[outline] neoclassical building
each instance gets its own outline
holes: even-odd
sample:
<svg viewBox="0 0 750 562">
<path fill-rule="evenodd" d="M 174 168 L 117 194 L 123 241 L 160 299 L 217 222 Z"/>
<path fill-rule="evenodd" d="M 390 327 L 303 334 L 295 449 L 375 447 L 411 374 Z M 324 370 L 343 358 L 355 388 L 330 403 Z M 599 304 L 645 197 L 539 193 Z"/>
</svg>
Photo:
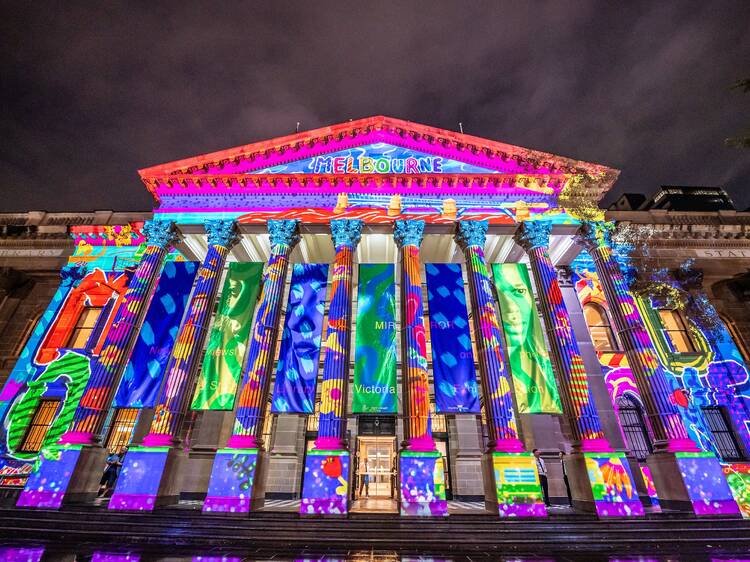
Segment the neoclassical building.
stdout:
<svg viewBox="0 0 750 562">
<path fill-rule="evenodd" d="M 447 516 L 451 500 L 481 502 L 496 516 L 545 517 L 550 504 L 568 503 L 565 474 L 575 508 L 607 516 L 641 517 L 647 510 L 676 509 L 701 515 L 750 513 L 750 390 L 745 343 L 750 337 L 750 212 L 596 211 L 594 206 L 615 182 L 619 172 L 608 167 L 385 117 L 373 117 L 147 168 L 139 174 L 155 201 L 153 213 L 30 213 L 0 215 L 0 420 L 0 481 L 6 503 L 33 509 L 94 500 L 108 452 L 127 451 L 108 509 L 149 511 L 185 500 L 201 500 L 203 513 L 245 513 L 268 508 L 269 500 L 289 500 L 302 514 L 339 515 L 358 510 L 399 512 L 403 515 Z"/>
</svg>

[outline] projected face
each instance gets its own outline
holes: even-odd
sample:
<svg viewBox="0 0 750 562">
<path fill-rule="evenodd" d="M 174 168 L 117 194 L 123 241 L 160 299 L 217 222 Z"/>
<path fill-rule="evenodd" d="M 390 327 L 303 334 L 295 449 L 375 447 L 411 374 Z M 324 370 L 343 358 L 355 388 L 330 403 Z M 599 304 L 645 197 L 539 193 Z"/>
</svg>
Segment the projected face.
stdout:
<svg viewBox="0 0 750 562">
<path fill-rule="evenodd" d="M 505 271 L 504 276 L 499 284 L 502 289 L 509 297 L 509 303 L 508 310 L 504 312 L 506 319 L 506 330 L 509 336 L 524 340 L 527 338 L 534 306 L 533 295 L 524 281 L 516 271 Z"/>
</svg>

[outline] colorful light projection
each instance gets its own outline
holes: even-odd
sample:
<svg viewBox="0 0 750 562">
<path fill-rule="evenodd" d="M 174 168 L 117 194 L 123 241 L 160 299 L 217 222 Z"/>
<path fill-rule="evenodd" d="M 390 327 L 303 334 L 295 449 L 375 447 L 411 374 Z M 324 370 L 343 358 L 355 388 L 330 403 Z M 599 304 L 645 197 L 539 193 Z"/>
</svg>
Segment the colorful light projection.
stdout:
<svg viewBox="0 0 750 562">
<path fill-rule="evenodd" d="M 617 452 L 597 453 L 584 453 L 586 466 L 597 512 L 600 517 L 623 516 L 644 516 L 644 510 L 640 500 L 624 453 Z"/>
<path fill-rule="evenodd" d="M 7 562 L 41 562 L 45 551 L 45 546 L 19 546 L 15 547 L 11 546 L 0 546 L 0 560 Z"/>
<path fill-rule="evenodd" d="M 524 263 L 492 264 L 494 280 L 498 293 L 498 298 L 508 350 L 508 362 L 510 366 L 519 413 L 562 413 L 561 403 L 543 334 L 527 268 Z"/>
<path fill-rule="evenodd" d="M 126 553 L 103 551 L 95 551 L 92 556 L 91 562 L 140 562 L 141 558 L 141 555 L 136 553 Z"/>
<path fill-rule="evenodd" d="M 727 483 L 730 487 L 733 496 L 744 518 L 750 518 L 750 464 L 738 463 L 727 463 L 722 465 L 722 470 L 726 479 Z"/>
<path fill-rule="evenodd" d="M 499 517 L 546 517 L 547 513 L 537 471 L 535 457 L 527 453 L 491 452 L 491 458 L 498 508 Z"/>
<path fill-rule="evenodd" d="M 714 454 L 707 452 L 679 452 L 675 454 L 680 471 L 696 515 L 736 515 L 739 511 L 721 467 L 717 462 Z"/>
<path fill-rule="evenodd" d="M 396 369 L 396 345 L 395 268 L 394 264 L 359 264 L 357 305 L 355 363 L 352 413 L 395 413 L 397 408 Z"/>
<path fill-rule="evenodd" d="M 433 380 L 435 392 L 436 410 L 441 413 L 480 413 L 479 392 L 476 377 L 463 278 L 460 264 L 426 264 L 425 268 L 428 297 L 430 336 L 433 365 Z"/>
<path fill-rule="evenodd" d="M 303 477 L 303 490 L 300 508 L 300 515 L 345 515 L 348 511 L 348 499 L 350 464 L 349 452 L 343 451 L 327 451 L 314 449 L 307 452 Z"/>
<path fill-rule="evenodd" d="M 17 507 L 31 507 L 57 509 L 61 506 L 71 478 L 76 466 L 82 449 L 82 445 L 63 445 L 57 447 L 56 455 L 49 458 L 41 456 L 41 464 L 38 470 L 30 475 L 22 492 L 16 504 Z"/>
<path fill-rule="evenodd" d="M 224 513 L 248 513 L 252 506 L 254 480 L 258 465 L 260 453 L 258 449 L 242 449 L 226 448 L 217 451 L 214 461 L 207 494 L 202 510 L 205 513 L 219 512 Z"/>
<path fill-rule="evenodd" d="M 122 376 L 114 401 L 114 407 L 142 408 L 154 406 L 162 379 L 188 300 L 198 268 L 197 262 L 167 262 L 164 266 L 129 361 Z"/>
<path fill-rule="evenodd" d="M 292 277 L 287 305 L 287 310 L 273 392 L 271 409 L 272 413 L 295 413 L 312 414 L 314 410 L 319 363 L 328 271 L 328 264 L 309 264 L 299 263 L 293 265 Z"/>
<path fill-rule="evenodd" d="M 154 511 L 161 481 L 160 475 L 164 473 L 171 447 L 130 447 L 124 459 L 117 485 L 108 505 L 109 510 Z"/>
<path fill-rule="evenodd" d="M 445 486 L 445 477 L 443 459 L 439 452 L 402 451 L 399 455 L 400 483 L 400 513 L 404 516 L 448 516 L 448 511 Z"/>
<path fill-rule="evenodd" d="M 712 435 L 703 418 L 701 407 L 721 406 L 727 409 L 741 439 L 748 444 L 745 420 L 750 419 L 745 408 L 750 394 L 748 390 L 748 372 L 735 345 L 723 325 L 710 339 L 700 328 L 693 325 L 692 332 L 696 345 L 704 351 L 699 355 L 691 354 L 684 356 L 670 352 L 657 316 L 650 304 L 638 298 L 636 302 L 649 334 L 656 346 L 658 359 L 665 369 L 673 389 L 672 399 L 677 406 L 691 439 L 706 451 L 717 452 Z M 613 405 L 617 412 L 622 398 L 626 396 L 637 403 L 641 401 L 634 379 L 623 353 L 600 351 L 598 355 Z M 588 269 L 585 262 L 578 265 L 574 279 L 575 287 L 582 305 L 593 303 L 607 310 L 608 306 L 596 273 Z M 648 467 L 641 466 L 652 503 L 658 507 L 659 501 L 650 478 Z M 747 499 L 741 486 L 730 486 L 741 509 L 750 513 L 750 509 L 744 505 Z M 712 468 L 706 474 L 716 474 L 716 468 Z M 705 506 L 697 506 L 694 501 L 694 506 L 705 511 Z M 734 483 L 739 483 L 739 479 L 733 478 Z"/>
<path fill-rule="evenodd" d="M 236 390 L 239 382 L 258 295 L 263 268 L 263 264 L 258 262 L 234 262 L 229 264 L 228 271 L 207 346 L 200 377 L 197 384 L 191 408 L 197 410 L 231 410 L 234 405 Z"/>
</svg>

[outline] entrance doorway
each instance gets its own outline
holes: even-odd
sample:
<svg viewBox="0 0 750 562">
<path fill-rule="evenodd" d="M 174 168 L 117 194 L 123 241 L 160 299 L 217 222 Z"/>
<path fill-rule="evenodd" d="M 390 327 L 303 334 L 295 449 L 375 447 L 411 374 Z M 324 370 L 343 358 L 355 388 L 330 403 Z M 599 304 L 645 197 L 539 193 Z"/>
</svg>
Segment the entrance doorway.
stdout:
<svg viewBox="0 0 750 562">
<path fill-rule="evenodd" d="M 360 416 L 358 426 L 359 431 L 356 441 L 355 461 L 353 464 L 352 511 L 367 511 L 390 512 L 397 510 L 397 500 L 398 488 L 396 483 L 397 477 L 397 446 L 395 432 L 395 416 Z"/>
<path fill-rule="evenodd" d="M 354 499 L 371 498 L 394 498 L 394 482 L 396 462 L 395 437 L 358 437 L 358 487 Z"/>
</svg>

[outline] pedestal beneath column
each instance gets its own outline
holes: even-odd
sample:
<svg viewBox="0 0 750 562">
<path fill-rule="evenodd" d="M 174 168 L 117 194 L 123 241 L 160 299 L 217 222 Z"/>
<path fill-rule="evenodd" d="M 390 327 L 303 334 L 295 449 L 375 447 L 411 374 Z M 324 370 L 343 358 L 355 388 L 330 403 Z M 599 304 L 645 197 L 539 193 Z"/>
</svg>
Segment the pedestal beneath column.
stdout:
<svg viewBox="0 0 750 562">
<path fill-rule="evenodd" d="M 176 504 L 179 500 L 179 496 L 182 468 L 187 456 L 184 451 L 170 447 L 131 447 L 126 454 L 114 492 L 107 508 L 113 510 L 151 511 L 156 507 Z"/>
<path fill-rule="evenodd" d="M 447 516 L 448 514 L 445 485 L 445 473 L 441 454 L 437 451 L 431 452 L 401 451 L 399 455 L 400 495 L 400 514 L 411 516 Z"/>
<path fill-rule="evenodd" d="M 547 513 L 544 501 L 534 456 L 530 453 L 488 452 L 484 461 L 491 472 L 492 478 L 491 498 L 496 504 L 487 506 L 494 514 L 496 510 L 499 517 L 546 517 Z"/>
<path fill-rule="evenodd" d="M 622 517 L 643 516 L 645 512 L 636 487 L 636 482 L 631 472 L 626 455 L 621 452 L 589 452 L 573 454 L 571 458 L 583 454 L 588 478 L 588 484 L 590 488 L 597 515 L 601 517 Z M 570 470 L 569 478 L 573 479 L 574 475 Z M 571 481 L 571 488 L 575 483 Z"/>
<path fill-rule="evenodd" d="M 300 510 L 301 515 L 346 515 L 348 511 L 348 500 L 350 465 L 350 455 L 348 451 L 344 450 L 327 451 L 323 450 L 311 450 L 307 452 L 303 477 L 303 489 Z"/>
<path fill-rule="evenodd" d="M 92 501 L 96 497 L 99 482 L 105 467 L 106 449 L 97 446 L 83 445 L 61 445 L 56 452 L 50 453 L 53 458 L 43 457 L 38 470 L 30 475 L 16 505 L 18 507 L 33 507 L 57 509 L 64 503 Z"/>
<path fill-rule="evenodd" d="M 251 509 L 257 509 L 263 506 L 263 498 L 256 487 L 261 487 L 260 474 L 264 455 L 256 448 L 247 449 L 225 448 L 217 451 L 214 461 L 207 494 L 203 507 L 203 513 L 215 512 L 220 513 L 249 513 Z"/>
<path fill-rule="evenodd" d="M 649 456 L 647 462 L 655 485 L 659 495 L 659 500 L 662 508 L 692 511 L 698 516 L 717 515 L 740 515 L 740 511 L 734 499 L 719 462 L 714 454 L 707 452 L 660 452 Z"/>
</svg>

